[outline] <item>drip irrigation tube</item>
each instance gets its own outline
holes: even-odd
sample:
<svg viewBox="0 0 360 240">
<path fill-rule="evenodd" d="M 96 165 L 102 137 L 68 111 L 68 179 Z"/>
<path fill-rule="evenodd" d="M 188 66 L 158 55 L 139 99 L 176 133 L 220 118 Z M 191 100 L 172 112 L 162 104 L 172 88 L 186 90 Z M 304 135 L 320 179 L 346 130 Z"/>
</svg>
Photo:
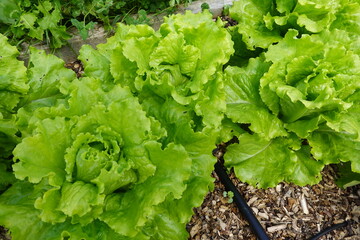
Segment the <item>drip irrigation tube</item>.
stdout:
<svg viewBox="0 0 360 240">
<path fill-rule="evenodd" d="M 234 195 L 233 200 L 241 213 L 249 223 L 252 229 L 258 240 L 267 240 L 271 239 L 267 236 L 266 232 L 258 220 L 245 200 L 231 180 L 228 175 L 223 165 L 219 160 L 215 165 L 215 171 L 227 191 L 231 191 Z M 347 226 L 350 222 L 346 221 L 345 222 L 333 225 L 321 231 L 312 237 L 307 240 L 316 240 L 332 231 L 337 229 L 343 227 Z"/>
<path fill-rule="evenodd" d="M 246 218 L 255 234 L 259 240 L 269 240 L 269 238 L 260 223 L 256 217 L 253 213 L 252 210 L 246 202 L 233 183 L 227 174 L 222 164 L 218 161 L 215 165 L 215 171 L 218 176 L 225 187 L 226 190 L 234 193 L 233 200 L 237 206 L 244 217 Z"/>
<path fill-rule="evenodd" d="M 337 224 L 335 224 L 321 231 L 317 234 L 307 240 L 316 240 L 332 231 L 337 229 L 343 227 L 347 226 L 349 223 L 350 222 L 346 221 L 345 222 Z"/>
</svg>

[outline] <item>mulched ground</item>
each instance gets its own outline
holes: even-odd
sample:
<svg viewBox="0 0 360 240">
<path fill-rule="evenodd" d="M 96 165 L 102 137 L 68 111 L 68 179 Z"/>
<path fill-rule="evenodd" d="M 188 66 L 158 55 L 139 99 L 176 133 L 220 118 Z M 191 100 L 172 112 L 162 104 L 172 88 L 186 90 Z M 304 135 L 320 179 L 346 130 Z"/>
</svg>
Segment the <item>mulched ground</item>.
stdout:
<svg viewBox="0 0 360 240">
<path fill-rule="evenodd" d="M 0 240 L 7 240 L 11 239 L 8 237 L 6 229 L 4 229 L 4 228 L 0 226 Z"/>
<path fill-rule="evenodd" d="M 312 236 L 333 224 L 341 223 L 349 220 L 351 224 L 338 230 L 332 232 L 320 238 L 321 240 L 329 239 L 338 240 L 342 239 L 347 240 L 360 240 L 360 226 L 359 222 L 360 212 L 360 187 L 358 186 L 346 189 L 339 189 L 334 182 L 335 171 L 331 166 L 327 166 L 323 172 L 323 179 L 319 184 L 312 186 L 299 187 L 292 184 L 282 183 L 273 188 L 265 189 L 256 189 L 236 179 L 233 173 L 229 175 L 246 200 L 253 210 L 262 225 L 266 230 L 271 239 L 302 239 L 306 239 Z M 190 240 L 257 240 L 247 222 L 240 214 L 234 203 L 228 203 L 230 198 L 222 196 L 225 190 L 214 172 L 215 182 L 215 189 L 207 195 L 201 207 L 195 209 L 195 213 L 188 226 L 188 230 L 190 234 Z"/>
</svg>

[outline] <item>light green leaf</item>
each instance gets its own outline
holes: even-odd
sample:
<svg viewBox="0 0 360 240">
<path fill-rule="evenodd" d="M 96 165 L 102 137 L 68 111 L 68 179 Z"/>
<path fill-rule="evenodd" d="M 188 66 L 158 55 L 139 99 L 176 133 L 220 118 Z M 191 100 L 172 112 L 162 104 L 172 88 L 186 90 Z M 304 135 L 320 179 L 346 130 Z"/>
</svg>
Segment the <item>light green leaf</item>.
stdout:
<svg viewBox="0 0 360 240">
<path fill-rule="evenodd" d="M 316 33 L 321 31 L 327 28 L 335 19 L 335 15 L 340 5 L 339 1 L 337 0 L 326 1 L 322 0 L 316 2 L 307 0 L 300 0 L 296 5 L 295 9 L 293 11 L 297 13 L 298 15 L 297 23 L 302 27 L 305 27 L 309 31 Z"/>
<path fill-rule="evenodd" d="M 233 43 L 230 36 L 225 29 L 220 28 L 219 24 L 212 21 L 211 19 L 212 15 L 207 11 L 198 14 L 194 14 L 189 11 L 182 15 L 174 15 L 167 19 L 160 29 L 160 33 L 165 36 L 172 32 L 182 33 L 184 37 L 186 45 L 194 47 L 200 50 L 200 58 L 197 64 L 197 67 L 193 77 L 191 79 L 185 86 L 190 89 L 193 93 L 199 92 L 202 88 L 203 85 L 207 83 L 219 68 L 229 60 L 231 54 L 234 52 L 233 47 Z M 194 52 L 193 47 L 188 48 L 190 49 L 185 49 L 185 53 L 190 50 Z M 221 44 L 222 48 L 215 48 L 212 46 L 216 46 Z"/>
<path fill-rule="evenodd" d="M 349 34 L 353 40 L 353 44 L 357 41 L 359 44 L 358 36 L 360 33 L 360 17 L 358 13 L 360 8 L 360 4 L 358 1 L 348 0 L 342 0 L 339 9 L 336 14 L 335 13 L 336 18 L 332 23 L 330 27 L 330 29 L 339 29 L 344 30 L 349 33 Z"/>
<path fill-rule="evenodd" d="M 31 48 L 30 63 L 30 68 L 28 69 L 28 73 L 30 89 L 26 99 L 27 103 L 44 98 L 47 98 L 56 95 L 60 94 L 60 90 L 62 90 L 62 86 L 66 86 L 67 85 L 76 78 L 75 73 L 69 69 L 64 68 L 64 61 L 57 57 L 52 55 L 48 55 L 43 51 L 35 48 Z M 44 64 L 45 61 L 48 64 Z"/>
<path fill-rule="evenodd" d="M 0 34 L 0 45 L 2 46 L 0 49 L 0 100 L 1 98 L 0 107 L 0 113 L 4 115 L 7 118 L 9 114 L 13 112 L 14 108 L 16 107 L 19 102 L 21 97 L 26 94 L 29 88 L 27 84 L 26 69 L 23 62 L 16 58 L 19 54 L 16 47 L 12 46 L 7 42 L 7 38 Z"/>
<path fill-rule="evenodd" d="M 348 133 L 344 132 L 338 132 L 324 126 L 315 131 L 309 136 L 308 140 L 311 147 L 312 147 L 311 152 L 315 159 L 323 161 L 325 164 L 329 164 L 343 162 L 351 162 L 352 171 L 356 172 L 360 172 L 360 163 L 359 159 L 360 147 L 360 142 L 352 138 Z"/>
<path fill-rule="evenodd" d="M 223 76 L 219 73 L 214 80 L 208 83 L 205 87 L 206 91 L 204 93 L 204 98 L 198 102 L 195 106 L 195 110 L 196 114 L 203 117 L 203 121 L 205 125 L 217 129 L 220 127 L 222 119 L 224 118 L 224 113 L 226 110 L 225 93 L 224 91 Z"/>
<path fill-rule="evenodd" d="M 41 196 L 44 191 L 46 191 L 46 187 L 42 184 L 35 186 L 29 183 L 23 182 L 17 182 L 6 192 L 0 196 L 0 225 L 5 226 L 11 230 L 11 235 L 12 239 L 28 239 L 30 237 L 40 240 L 59 240 L 65 238 L 72 240 L 84 239 L 91 240 L 123 240 L 124 238 L 117 234 L 104 223 L 97 220 L 85 226 L 81 226 L 80 224 L 73 224 L 69 221 L 61 223 L 55 224 L 48 223 L 37 220 L 40 210 L 35 209 L 33 206 L 36 199 Z"/>
<path fill-rule="evenodd" d="M 24 139 L 21 143 L 17 145 L 13 153 L 15 160 L 22 160 L 12 165 L 17 178 L 23 180 L 27 177 L 29 182 L 38 183 L 45 177 L 49 177 L 50 184 L 54 186 L 61 186 L 65 178 L 65 167 L 64 156 L 65 150 L 70 144 L 70 138 L 69 127 L 71 123 L 63 118 L 59 117 L 53 119 L 45 119 L 38 123 L 36 131 L 33 136 Z"/>
<path fill-rule="evenodd" d="M 122 86 L 126 86 L 130 87 L 132 91 L 136 91 L 134 80 L 137 76 L 137 64 L 133 62 L 132 62 L 124 56 L 122 46 L 118 46 L 112 51 L 110 65 L 110 71 L 111 73 L 114 78 L 115 83 L 118 83 L 122 85 Z"/>
<path fill-rule="evenodd" d="M 309 183 L 314 184 L 321 180 L 320 173 L 323 167 L 323 163 L 314 161 L 310 156 L 309 148 L 305 147 L 299 148 L 300 141 L 295 138 L 276 138 L 269 141 L 257 135 L 243 134 L 239 136 L 239 144 L 234 144 L 229 146 L 224 157 L 226 165 L 234 167 L 235 175 L 241 180 L 258 187 L 262 188 L 273 187 L 282 181 L 290 181 L 300 185 L 305 185 Z"/>
<path fill-rule="evenodd" d="M 124 42 L 123 49 L 123 53 L 125 57 L 131 61 L 136 63 L 138 67 L 137 73 L 141 75 L 145 73 L 150 68 L 149 64 L 150 60 L 150 56 L 154 49 L 158 43 L 159 40 L 158 37 L 154 34 L 147 37 L 135 38 L 129 38 Z M 152 27 L 147 27 L 150 28 Z"/>
<path fill-rule="evenodd" d="M 94 49 L 89 45 L 83 45 L 81 49 L 80 50 L 80 54 L 78 58 L 81 60 L 84 65 L 84 69 L 85 75 L 83 76 L 90 76 L 96 78 L 98 78 L 105 82 L 107 81 L 111 81 L 112 77 L 110 73 L 110 64 L 109 60 L 100 53 Z"/>
<path fill-rule="evenodd" d="M 153 177 L 148 178 L 145 182 L 136 186 L 122 195 L 116 195 L 110 196 L 107 200 L 104 214 L 99 217 L 117 232 L 129 237 L 133 237 L 138 233 L 137 229 L 143 227 L 147 221 L 154 219 L 154 207 L 164 201 L 171 194 L 172 199 L 180 198 L 186 187 L 185 180 L 190 176 L 191 160 L 182 146 L 171 144 L 162 151 L 159 144 L 149 142 L 146 146 L 150 159 L 157 167 L 156 171 Z M 169 167 L 174 170 L 168 172 Z"/>
<path fill-rule="evenodd" d="M 317 129 L 320 122 L 321 124 L 321 117 L 315 117 L 315 118 L 303 120 L 298 120 L 294 122 L 286 124 L 285 125 L 286 129 L 293 132 L 297 134 L 298 137 L 303 138 L 307 138 L 309 135 L 311 133 Z"/>
<path fill-rule="evenodd" d="M 79 222 L 84 225 L 90 223 L 102 213 L 102 209 L 96 206 L 102 206 L 104 202 L 105 195 L 100 195 L 97 188 L 92 184 L 86 183 L 79 181 L 77 181 L 73 183 L 66 183 L 62 186 L 61 191 L 61 197 L 59 203 L 58 209 L 60 210 L 68 216 L 73 217 L 73 223 Z M 77 222 L 77 217 L 79 218 Z"/>
<path fill-rule="evenodd" d="M 246 44 L 248 49 L 253 50 L 257 47 L 263 48 L 267 48 L 273 43 L 280 41 L 281 39 L 280 31 L 277 29 L 272 30 L 267 28 L 263 21 L 264 16 L 274 11 L 275 5 L 272 0 L 261 1 L 255 0 L 246 0 L 244 1 L 235 1 L 232 8 L 230 10 L 230 17 L 238 22 L 238 32 L 242 35 L 242 39 Z"/>
<path fill-rule="evenodd" d="M 227 108 L 226 111 L 226 115 L 236 123 L 251 124 L 250 129 L 267 139 L 274 138 L 280 136 L 286 136 L 287 134 L 283 127 L 282 122 L 274 115 L 270 113 L 260 98 L 259 91 L 260 79 L 269 66 L 268 64 L 262 62 L 260 58 L 256 59 L 250 59 L 249 64 L 246 68 L 228 67 L 225 72 L 225 87 Z"/>
<path fill-rule="evenodd" d="M 170 33 L 161 40 L 155 50 L 151 56 L 150 63 L 151 67 L 157 67 L 160 65 L 168 65 L 179 64 L 180 70 L 182 74 L 192 77 L 197 66 L 197 62 L 200 58 L 200 50 L 194 46 L 190 45 L 185 45 L 184 34 Z"/>
<path fill-rule="evenodd" d="M 309 184 L 311 185 L 319 183 L 321 179 L 321 172 L 324 166 L 324 163 L 320 161 L 317 161 L 311 157 L 310 150 L 310 146 L 306 145 L 301 147 L 301 149 L 292 153 L 291 158 L 292 163 L 294 167 L 291 169 L 292 173 L 284 179 L 288 182 L 291 182 L 297 184 L 295 185 L 304 186 Z"/>
</svg>

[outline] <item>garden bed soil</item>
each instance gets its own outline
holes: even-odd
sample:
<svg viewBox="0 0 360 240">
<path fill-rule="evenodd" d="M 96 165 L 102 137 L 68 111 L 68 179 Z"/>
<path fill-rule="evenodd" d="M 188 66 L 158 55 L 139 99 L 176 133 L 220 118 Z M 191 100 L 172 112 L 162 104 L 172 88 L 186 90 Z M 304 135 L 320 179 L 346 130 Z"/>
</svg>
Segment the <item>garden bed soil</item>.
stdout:
<svg viewBox="0 0 360 240">
<path fill-rule="evenodd" d="M 335 173 L 333 167 L 327 166 L 323 172 L 323 180 L 317 185 L 300 187 L 292 184 L 282 183 L 273 188 L 266 189 L 257 189 L 239 181 L 231 171 L 230 177 L 242 194 L 271 239 L 284 240 L 302 240 L 307 239 L 333 224 L 341 223 L 347 220 L 352 224 L 334 231 L 319 239 L 322 240 L 360 240 L 360 187 L 357 186 L 345 189 L 338 188 L 334 181 Z M 247 221 L 242 217 L 234 203 L 229 203 L 229 198 L 223 196 L 225 189 L 214 172 L 215 182 L 215 189 L 207 195 L 201 207 L 195 209 L 195 213 L 187 227 L 190 234 L 190 240 L 256 240 L 255 236 L 252 232 Z"/>
</svg>

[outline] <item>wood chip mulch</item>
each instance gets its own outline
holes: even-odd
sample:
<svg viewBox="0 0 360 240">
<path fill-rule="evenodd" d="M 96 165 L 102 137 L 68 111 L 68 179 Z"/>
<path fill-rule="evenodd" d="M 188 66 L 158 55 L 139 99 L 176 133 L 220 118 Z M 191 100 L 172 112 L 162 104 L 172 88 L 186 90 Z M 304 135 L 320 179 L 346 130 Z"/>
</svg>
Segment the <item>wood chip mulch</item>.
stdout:
<svg viewBox="0 0 360 240">
<path fill-rule="evenodd" d="M 10 240 L 10 238 L 8 234 L 6 229 L 4 229 L 1 225 L 0 227 L 0 240 Z"/>
<path fill-rule="evenodd" d="M 67 68 L 73 70 L 76 74 L 77 78 L 80 78 L 84 72 L 84 67 L 81 61 L 79 60 L 75 60 L 77 61 L 66 63 L 64 66 Z"/>
<path fill-rule="evenodd" d="M 351 188 L 343 189 L 338 188 L 334 180 L 335 172 L 333 167 L 327 166 L 323 172 L 323 179 L 319 184 L 312 186 L 299 187 L 295 185 L 286 183 L 282 183 L 273 188 L 266 189 L 257 189 L 239 181 L 231 171 L 230 177 L 242 194 L 260 222 L 267 232 L 270 239 L 288 240 L 295 239 L 308 239 L 329 226 L 347 221 L 352 224 L 334 231 L 320 238 L 322 240 L 328 239 L 339 240 L 360 240 L 360 187 L 356 186 Z M 240 214 L 234 203 L 229 203 L 229 198 L 224 196 L 225 189 L 214 172 L 215 182 L 215 189 L 207 195 L 201 207 L 194 209 L 195 213 L 187 227 L 190 234 L 189 240 L 256 240 L 255 236 L 252 232 L 247 222 Z"/>
</svg>

